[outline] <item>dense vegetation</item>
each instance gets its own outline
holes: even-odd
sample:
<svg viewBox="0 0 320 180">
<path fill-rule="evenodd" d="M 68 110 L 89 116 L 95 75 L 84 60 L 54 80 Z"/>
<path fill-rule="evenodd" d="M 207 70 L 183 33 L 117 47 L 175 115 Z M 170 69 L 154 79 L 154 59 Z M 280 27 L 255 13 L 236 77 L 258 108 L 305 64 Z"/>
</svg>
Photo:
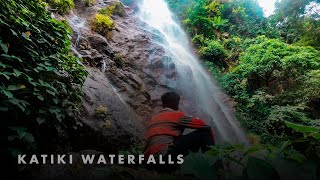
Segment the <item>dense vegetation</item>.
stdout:
<svg viewBox="0 0 320 180">
<path fill-rule="evenodd" d="M 111 38 L 112 35 L 111 32 L 114 28 L 115 26 L 113 19 L 112 21 L 112 16 L 116 15 L 122 17 L 125 15 L 125 11 L 123 6 L 122 6 L 120 2 L 116 2 L 116 1 L 110 5 L 98 10 L 98 13 L 96 14 L 94 19 L 92 20 L 91 25 L 92 30 L 108 38 Z"/>
<path fill-rule="evenodd" d="M 50 146 L 60 145 L 64 145 L 63 138 L 65 133 L 82 125 L 77 119 L 82 94 L 81 89 L 86 73 L 84 67 L 79 63 L 79 59 L 74 56 L 70 53 L 70 29 L 65 22 L 60 22 L 51 18 L 50 14 L 45 9 L 44 4 L 37 1 L 9 0 L 0 3 L 1 12 L 0 15 L 0 82 L 0 108 L 2 120 L 6 122 L 8 129 L 8 133 L 9 149 L 12 154 L 42 151 L 51 152 L 49 151 L 58 149 Z"/>
<path fill-rule="evenodd" d="M 311 46 L 319 50 L 320 46 L 320 23 L 319 19 L 320 15 L 319 10 L 319 0 L 282 0 L 276 3 L 275 8 L 275 14 L 270 17 L 270 22 L 280 34 L 282 40 L 288 43 L 293 43 L 297 45 Z"/>
<path fill-rule="evenodd" d="M 47 2 L 50 6 L 52 8 L 51 10 L 55 11 L 61 14 L 63 14 L 67 13 L 74 8 L 75 5 L 74 4 L 73 0 L 47 0 L 42 2 Z"/>
<path fill-rule="evenodd" d="M 208 68 L 218 80 L 220 84 L 237 103 L 237 116 L 242 125 L 246 129 L 253 144 L 263 149 L 271 145 L 275 147 L 281 147 L 287 141 L 285 151 L 289 152 L 294 151 L 306 160 L 310 160 L 320 165 L 320 65 L 319 18 L 320 14 L 318 1 L 304 0 L 283 0 L 277 3 L 275 13 L 268 18 L 264 16 L 262 9 L 255 0 L 232 0 L 228 1 L 208 0 L 167 0 L 170 8 L 174 11 L 189 34 L 200 57 Z M 236 147 L 229 147 L 218 150 L 219 152 L 226 151 Z M 195 169 L 190 168 L 191 172 L 198 173 Z M 279 156 L 288 158 L 284 154 Z M 269 162 L 272 160 L 264 159 Z"/>
</svg>

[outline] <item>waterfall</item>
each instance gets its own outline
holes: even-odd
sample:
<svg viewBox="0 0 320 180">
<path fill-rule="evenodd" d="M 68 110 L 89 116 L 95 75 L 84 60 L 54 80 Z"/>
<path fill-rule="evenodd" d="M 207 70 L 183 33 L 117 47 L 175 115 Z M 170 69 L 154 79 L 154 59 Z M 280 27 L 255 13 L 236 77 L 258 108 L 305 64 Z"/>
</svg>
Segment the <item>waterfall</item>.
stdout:
<svg viewBox="0 0 320 180">
<path fill-rule="evenodd" d="M 248 141 L 244 132 L 241 128 L 233 113 L 232 108 L 227 106 L 222 100 L 223 92 L 218 86 L 212 77 L 202 65 L 190 46 L 188 37 L 166 4 L 165 0 L 142 0 L 139 6 L 140 10 L 138 14 L 139 18 L 151 28 L 157 30 L 157 32 L 161 34 L 164 39 L 163 41 L 159 42 L 171 58 L 175 65 L 177 76 L 175 88 L 183 97 L 193 103 L 196 108 L 195 112 L 189 112 L 190 114 L 201 118 L 214 127 L 215 134 L 217 138 L 218 143 L 228 143 L 232 144 L 237 143 L 248 144 Z"/>
</svg>

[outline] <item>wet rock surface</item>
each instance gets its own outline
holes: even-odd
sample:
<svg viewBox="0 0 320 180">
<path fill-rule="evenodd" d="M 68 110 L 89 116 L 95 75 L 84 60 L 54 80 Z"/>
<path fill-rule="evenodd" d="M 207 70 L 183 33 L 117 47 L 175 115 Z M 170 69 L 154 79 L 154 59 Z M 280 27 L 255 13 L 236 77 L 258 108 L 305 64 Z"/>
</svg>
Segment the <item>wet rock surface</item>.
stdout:
<svg viewBox="0 0 320 180">
<path fill-rule="evenodd" d="M 83 63 L 86 67 L 89 74 L 83 86 L 84 97 L 83 102 L 82 120 L 85 127 L 78 141 L 73 142 L 79 149 L 92 148 L 106 152 L 115 152 L 123 149 L 130 144 L 143 140 L 144 129 L 143 125 L 151 115 L 161 109 L 161 105 L 160 98 L 162 94 L 173 89 L 168 82 L 176 80 L 176 74 L 175 65 L 169 56 L 166 56 L 165 49 L 155 42 L 163 40 L 156 30 L 146 30 L 146 24 L 142 23 L 134 14 L 127 14 L 122 17 L 115 15 L 111 17 L 115 23 L 115 27 L 109 39 L 90 30 L 90 23 L 98 9 L 106 6 L 112 2 L 98 1 L 96 6 L 84 9 L 84 5 L 78 2 L 73 13 L 66 17 L 73 31 L 72 41 L 73 43 L 73 52 L 83 59 Z M 103 109 L 107 112 L 98 112 Z"/>
<path fill-rule="evenodd" d="M 91 67 L 87 67 L 89 74 L 84 84 L 83 89 L 84 94 L 82 120 L 85 125 L 87 130 L 81 135 L 79 142 L 74 144 L 80 144 L 85 141 L 87 145 L 91 144 L 95 149 L 99 149 L 109 153 L 115 153 L 119 150 L 128 148 L 128 144 L 141 141 L 143 133 L 143 128 L 141 119 L 124 101 L 119 94 L 116 93 L 115 89 L 103 73 L 98 69 Z"/>
</svg>

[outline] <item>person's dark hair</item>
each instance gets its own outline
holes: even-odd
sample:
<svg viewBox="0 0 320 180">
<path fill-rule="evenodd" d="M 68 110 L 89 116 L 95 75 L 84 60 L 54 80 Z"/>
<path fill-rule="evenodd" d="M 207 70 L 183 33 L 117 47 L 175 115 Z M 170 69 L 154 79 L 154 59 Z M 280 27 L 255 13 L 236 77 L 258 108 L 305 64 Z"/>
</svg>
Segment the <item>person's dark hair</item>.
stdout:
<svg viewBox="0 0 320 180">
<path fill-rule="evenodd" d="M 166 93 L 161 96 L 162 104 L 163 108 L 170 108 L 177 111 L 179 108 L 180 95 L 174 92 L 168 92 Z"/>
</svg>

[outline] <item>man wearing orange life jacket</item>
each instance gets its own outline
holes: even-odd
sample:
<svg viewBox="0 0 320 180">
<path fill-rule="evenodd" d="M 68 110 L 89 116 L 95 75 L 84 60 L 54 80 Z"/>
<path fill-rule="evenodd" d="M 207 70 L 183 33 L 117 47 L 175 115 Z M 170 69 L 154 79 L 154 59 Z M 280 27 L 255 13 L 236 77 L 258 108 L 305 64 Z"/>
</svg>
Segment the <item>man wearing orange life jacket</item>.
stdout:
<svg viewBox="0 0 320 180">
<path fill-rule="evenodd" d="M 169 154 L 174 157 L 180 154 L 187 155 L 189 151 L 198 152 L 200 148 L 202 152 L 209 150 L 209 146 L 214 145 L 214 135 L 212 130 L 210 126 L 206 124 L 203 120 L 194 117 L 186 116 L 183 112 L 179 111 L 179 105 L 180 97 L 177 93 L 169 92 L 162 95 L 161 99 L 162 101 L 163 109 L 150 120 L 147 124 L 147 131 L 145 136 L 146 142 L 144 152 L 145 157 L 149 157 L 151 155 L 156 156 L 156 157 L 160 155 L 165 156 Z M 186 135 L 182 135 L 185 128 L 198 129 Z"/>
</svg>

